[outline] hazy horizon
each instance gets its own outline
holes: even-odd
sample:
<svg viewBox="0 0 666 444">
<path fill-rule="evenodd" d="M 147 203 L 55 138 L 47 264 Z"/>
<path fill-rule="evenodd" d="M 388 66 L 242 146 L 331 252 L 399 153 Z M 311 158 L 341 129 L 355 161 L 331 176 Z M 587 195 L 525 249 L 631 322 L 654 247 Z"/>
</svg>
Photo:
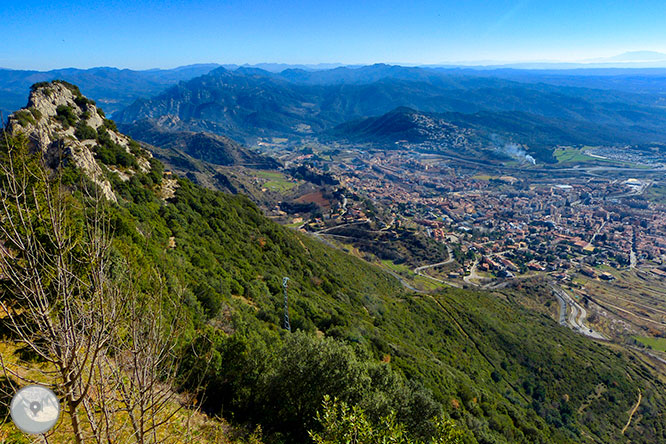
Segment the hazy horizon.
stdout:
<svg viewBox="0 0 666 444">
<path fill-rule="evenodd" d="M 92 69 L 109 68 L 121 70 L 146 71 L 155 70 L 167 70 L 190 67 L 212 65 L 231 68 L 240 67 L 282 67 L 286 68 L 298 67 L 323 70 L 341 67 L 354 68 L 379 64 L 408 67 L 422 67 L 499 68 L 552 69 L 585 68 L 666 68 L 666 53 L 637 50 L 611 56 L 572 60 L 536 59 L 532 60 L 470 60 L 444 61 L 437 63 L 420 63 L 382 61 L 350 64 L 332 61 L 325 61 L 309 63 L 289 63 L 281 61 L 263 61 L 254 63 L 227 61 L 203 61 L 178 65 L 141 67 L 117 66 L 106 64 L 90 66 L 79 65 L 59 66 L 52 66 L 44 68 L 15 67 L 0 65 L 0 69 L 34 71 L 44 71 L 74 69 L 87 70 Z M 644 58 L 638 57 L 645 54 Z"/>
<path fill-rule="evenodd" d="M 661 19 L 666 11 L 666 3 L 649 0 L 628 6 L 622 2 L 609 3 L 601 0 L 582 2 L 567 0 L 547 5 L 531 0 L 481 2 L 477 0 L 463 2 L 426 0 L 413 5 L 393 0 L 358 2 L 348 1 L 311 3 L 300 0 L 273 1 L 259 0 L 220 2 L 205 0 L 194 3 L 180 0 L 132 2 L 117 0 L 101 5 L 79 0 L 57 1 L 47 3 L 31 0 L 4 5 L 3 50 L 0 54 L 0 66 L 9 69 L 47 70 L 69 66 L 81 68 L 112 66 L 137 70 L 174 67 L 198 63 L 245 64 L 269 63 L 302 64 L 330 63 L 348 65 L 383 63 L 406 65 L 557 63 L 578 63 L 593 59 L 614 57 L 629 51 L 649 51 L 666 52 L 666 32 Z"/>
</svg>

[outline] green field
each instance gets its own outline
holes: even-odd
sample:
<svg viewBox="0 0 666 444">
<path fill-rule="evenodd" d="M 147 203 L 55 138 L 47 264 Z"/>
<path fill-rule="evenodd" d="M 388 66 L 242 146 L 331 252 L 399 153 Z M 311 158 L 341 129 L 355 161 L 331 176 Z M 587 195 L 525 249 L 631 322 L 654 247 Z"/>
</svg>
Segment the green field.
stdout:
<svg viewBox="0 0 666 444">
<path fill-rule="evenodd" d="M 272 191 L 283 192 L 289 191 L 296 186 L 296 184 L 288 180 L 285 175 L 279 172 L 271 171 L 256 171 L 257 176 L 268 180 L 262 185 Z"/>
<path fill-rule="evenodd" d="M 666 204 L 666 185 L 653 185 L 647 189 L 645 197 L 650 201 L 654 203 L 661 204 Z"/>
<path fill-rule="evenodd" d="M 585 151 L 596 147 L 591 146 L 585 146 L 579 149 L 575 148 L 562 148 L 554 150 L 554 155 L 559 164 L 584 164 L 611 165 L 621 167 L 645 169 L 649 168 L 649 166 L 638 163 L 638 164 L 622 161 L 610 159 L 588 156 Z"/>
<path fill-rule="evenodd" d="M 636 336 L 635 339 L 646 346 L 649 346 L 651 349 L 663 352 L 666 352 L 666 338 L 660 338 L 644 337 Z"/>
<path fill-rule="evenodd" d="M 413 273 L 411 269 L 407 266 L 403 264 L 397 264 L 390 260 L 382 260 L 381 262 L 383 266 L 399 274 L 408 276 L 413 275 Z"/>
<path fill-rule="evenodd" d="M 554 155 L 559 163 L 576 163 L 587 162 L 595 160 L 600 160 L 584 154 L 583 149 L 566 148 L 564 149 L 559 149 L 555 150 Z"/>
</svg>

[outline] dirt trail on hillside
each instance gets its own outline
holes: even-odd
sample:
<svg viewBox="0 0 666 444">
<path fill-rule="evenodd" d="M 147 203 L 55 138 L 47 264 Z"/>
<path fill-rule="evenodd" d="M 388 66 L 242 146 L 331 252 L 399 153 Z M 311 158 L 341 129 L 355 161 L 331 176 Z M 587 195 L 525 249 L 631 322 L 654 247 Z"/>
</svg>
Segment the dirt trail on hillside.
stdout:
<svg viewBox="0 0 666 444">
<path fill-rule="evenodd" d="M 626 424 L 622 430 L 621 432 L 623 436 L 630 425 L 632 420 L 633 416 L 639 407 L 642 399 L 642 393 L 639 389 L 639 395 L 638 400 L 636 404 L 633 408 L 630 413 L 629 418 Z"/>
</svg>

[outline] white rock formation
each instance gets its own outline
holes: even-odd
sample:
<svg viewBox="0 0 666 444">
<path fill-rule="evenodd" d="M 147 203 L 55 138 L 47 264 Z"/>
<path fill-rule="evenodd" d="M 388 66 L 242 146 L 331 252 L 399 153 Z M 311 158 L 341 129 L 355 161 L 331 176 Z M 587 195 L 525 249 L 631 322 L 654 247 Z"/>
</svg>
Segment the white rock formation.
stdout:
<svg viewBox="0 0 666 444">
<path fill-rule="evenodd" d="M 104 124 L 104 120 L 93 103 L 86 100 L 74 89 L 62 83 L 56 81 L 33 89 L 26 108 L 10 116 L 8 128 L 14 134 L 22 133 L 29 139 L 32 149 L 41 151 L 49 164 L 56 164 L 60 158 L 72 162 L 100 187 L 105 197 L 115 203 L 117 199 L 103 170 L 108 168 L 95 159 L 94 149 L 97 144 L 94 140 L 78 140 L 75 135 L 75 127 L 67 124 L 63 125 L 57 118 L 57 109 L 61 104 L 70 107 L 78 120 L 84 120 L 85 124 L 96 130 Z M 130 147 L 130 138 L 116 131 L 106 128 L 111 140 L 131 154 Z M 141 155 L 135 157 L 141 171 L 147 173 L 150 169 L 149 158 L 153 156 L 143 149 Z M 121 172 L 117 167 L 111 170 L 118 172 L 125 181 L 136 172 L 128 168 Z M 18 113 L 23 113 L 24 118 L 19 118 Z"/>
</svg>

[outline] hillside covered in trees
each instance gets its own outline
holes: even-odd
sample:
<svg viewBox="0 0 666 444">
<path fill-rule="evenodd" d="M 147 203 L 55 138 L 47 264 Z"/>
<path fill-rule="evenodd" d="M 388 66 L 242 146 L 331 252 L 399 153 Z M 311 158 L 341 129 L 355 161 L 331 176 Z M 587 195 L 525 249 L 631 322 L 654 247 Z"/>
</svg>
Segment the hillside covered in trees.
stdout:
<svg viewBox="0 0 666 444">
<path fill-rule="evenodd" d="M 520 290 L 486 292 L 452 289 L 434 294 L 412 293 L 380 269 L 268 220 L 248 198 L 204 189 L 185 179 L 165 173 L 161 164 L 129 138 L 116 133 L 112 121 L 96 120 L 92 107 L 73 86 L 61 82 L 36 86 L 32 93 L 63 102 L 41 110 L 37 102 L 11 119 L 0 150 L 2 208 L 0 214 L 0 257 L 4 388 L 23 384 L 37 373 L 64 399 L 65 417 L 50 442 L 65 442 L 79 416 L 77 441 L 91 442 L 110 433 L 100 418 L 120 418 L 129 429 L 113 432 L 130 442 L 206 440 L 203 426 L 184 421 L 185 412 L 195 408 L 207 418 L 222 418 L 252 439 L 270 443 L 348 442 L 385 442 L 554 443 L 659 442 L 666 439 L 665 384 L 630 352 L 593 342 L 522 306 Z M 283 328 L 283 278 L 287 276 L 291 332 Z M 79 380 L 57 365 L 69 360 L 78 366 Z M 643 399 L 628 428 L 623 429 L 640 392 Z M 57 341 L 74 337 L 68 355 Z M 38 321 L 54 327 L 53 333 L 33 327 Z M 36 146 L 35 134 L 48 134 L 48 141 Z M 138 427 L 133 418 L 148 418 L 149 427 Z M 96 191 L 108 184 L 113 197 Z M 165 405 L 154 403 L 156 389 Z M 94 158 L 94 165 L 80 163 L 84 159 Z M 113 385 L 102 385 L 112 375 Z M 140 394 L 151 393 L 148 402 Z"/>
</svg>

